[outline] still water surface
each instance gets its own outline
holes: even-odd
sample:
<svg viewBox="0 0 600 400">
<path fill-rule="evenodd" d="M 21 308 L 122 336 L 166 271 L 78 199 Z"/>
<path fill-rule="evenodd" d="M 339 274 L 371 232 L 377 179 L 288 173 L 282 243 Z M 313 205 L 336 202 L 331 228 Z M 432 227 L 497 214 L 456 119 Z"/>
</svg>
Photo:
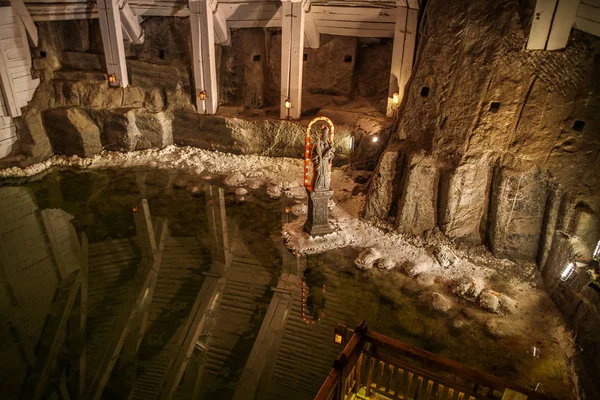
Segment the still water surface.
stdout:
<svg viewBox="0 0 600 400">
<path fill-rule="evenodd" d="M 567 372 L 560 351 L 535 337 L 501 341 L 485 335 L 480 326 L 471 323 L 460 329 L 453 328 L 449 317 L 434 313 L 419 297 L 419 291 L 399 291 L 393 273 L 359 271 L 352 264 L 360 249 L 346 249 L 308 257 L 295 257 L 282 245 L 281 226 L 294 216 L 285 212 L 291 200 L 271 200 L 260 189 L 241 198 L 232 189 L 219 186 L 219 180 L 208 181 L 173 170 L 128 169 L 87 172 L 54 171 L 29 182 L 6 182 L 0 189 L 2 249 L 3 305 L 6 318 L 3 335 L 2 362 L 3 391 L 12 398 L 37 377 L 27 369 L 33 355 L 57 345 L 56 367 L 49 373 L 45 397 L 60 393 L 61 376 L 71 391 L 77 390 L 77 368 L 81 351 L 81 311 L 88 309 L 85 330 L 85 390 L 97 390 L 115 352 L 113 371 L 105 376 L 104 398 L 149 399 L 164 391 L 175 391 L 178 398 L 227 399 L 252 397 L 246 390 L 256 391 L 262 398 L 312 399 L 342 347 L 333 343 L 333 329 L 338 322 L 351 327 L 366 319 L 369 328 L 532 388 L 540 381 L 548 393 L 568 398 Z M 148 284 L 140 286 L 146 261 L 148 227 L 138 222 L 145 211 L 140 200 L 146 199 L 155 239 L 162 223 L 168 226 L 162 258 L 150 270 Z M 62 317 L 75 277 L 87 262 L 89 289 L 79 291 L 65 319 L 64 331 L 56 336 L 55 322 Z M 261 325 L 269 326 L 264 316 L 277 304 L 287 322 L 283 324 L 274 317 L 269 329 L 276 339 L 267 349 L 254 349 Z M 87 260 L 81 257 L 82 233 L 89 239 Z M 535 359 L 530 353 L 533 344 L 543 348 L 543 356 Z M 303 297 L 301 289 L 303 280 L 310 288 Z M 124 340 L 121 353 L 116 349 L 120 338 Z M 243 372 L 249 362 L 256 367 Z"/>
</svg>

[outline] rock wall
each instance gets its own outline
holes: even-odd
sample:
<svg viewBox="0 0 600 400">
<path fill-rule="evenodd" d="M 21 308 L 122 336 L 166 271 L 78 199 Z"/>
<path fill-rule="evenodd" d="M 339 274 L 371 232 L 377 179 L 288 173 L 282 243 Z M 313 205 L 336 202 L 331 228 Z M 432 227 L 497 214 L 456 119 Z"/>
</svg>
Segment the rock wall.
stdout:
<svg viewBox="0 0 600 400">
<path fill-rule="evenodd" d="M 98 20 L 39 22 L 41 45 L 32 51 L 35 71 L 42 78 L 42 83 L 18 123 L 22 154 L 0 161 L 1 165 L 23 165 L 44 160 L 54 154 L 90 156 L 103 150 L 128 151 L 164 146 L 174 143 L 239 154 L 303 157 L 304 128 L 311 117 L 317 114 L 331 117 L 336 125 L 337 166 L 350 162 L 357 169 L 373 170 L 390 135 L 392 121 L 384 117 L 384 103 L 391 58 L 391 42 L 385 40 L 361 41 L 361 54 L 368 58 L 376 54 L 380 60 L 356 69 L 359 39 L 323 35 L 319 49 L 305 49 L 303 110 L 307 119 L 293 122 L 279 121 L 281 31 L 275 30 L 251 29 L 232 30 L 231 47 L 217 47 L 219 93 L 221 104 L 218 116 L 197 115 L 192 104 L 193 76 L 191 69 L 190 27 L 188 18 L 150 17 L 143 22 L 146 41 L 139 45 L 125 43 L 130 84 L 129 88 L 110 88 L 107 83 L 101 35 Z M 385 76 L 384 84 L 374 85 L 368 90 L 356 84 L 364 76 Z M 372 101 L 369 96 L 382 96 Z M 379 141 L 368 140 L 376 136 Z"/>
<path fill-rule="evenodd" d="M 584 212 L 569 225 L 570 233 L 578 232 L 590 244 L 597 242 L 600 237 L 597 215 L 600 211 L 600 135 L 600 82 L 592 77 L 600 74 L 600 38 L 574 30 L 567 48 L 563 51 L 553 52 L 524 50 L 533 10 L 524 3 L 507 0 L 490 4 L 486 2 L 432 0 L 428 2 L 414 73 L 406 90 L 400 112 L 398 129 L 385 150 L 372 180 L 365 215 L 395 221 L 399 229 L 413 234 L 439 228 L 451 238 L 474 244 L 486 244 L 497 256 L 538 261 L 547 256 L 558 213 L 573 218 L 578 203 Z M 414 157 L 426 160 L 426 168 L 415 167 Z"/>
</svg>

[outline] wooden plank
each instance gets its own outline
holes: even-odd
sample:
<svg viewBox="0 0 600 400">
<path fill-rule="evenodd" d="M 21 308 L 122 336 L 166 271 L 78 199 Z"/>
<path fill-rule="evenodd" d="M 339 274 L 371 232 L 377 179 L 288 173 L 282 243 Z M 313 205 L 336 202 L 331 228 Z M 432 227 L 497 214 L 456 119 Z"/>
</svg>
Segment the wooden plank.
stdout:
<svg viewBox="0 0 600 400">
<path fill-rule="evenodd" d="M 296 119 L 300 118 L 301 112 L 304 40 L 305 14 L 302 3 L 298 3 L 286 0 L 282 1 L 282 35 L 281 76 L 280 115 L 282 119 Z M 291 107 L 286 109 L 285 105 L 286 101 L 291 102 Z"/>
<path fill-rule="evenodd" d="M 213 15 L 213 22 L 215 38 L 215 43 L 224 46 L 229 46 L 231 42 L 231 37 L 229 28 L 227 26 L 227 22 L 225 17 L 222 11 L 217 9 L 217 10 Z"/>
<path fill-rule="evenodd" d="M 305 14 L 304 44 L 304 46 L 310 48 L 314 49 L 319 48 L 320 44 L 320 34 L 315 22 L 314 16 L 311 12 Z"/>
<path fill-rule="evenodd" d="M 82 231 L 81 238 L 81 266 L 80 273 L 81 281 L 79 331 L 79 338 L 80 342 L 78 366 L 77 370 L 78 374 L 78 398 L 82 398 L 85 392 L 86 382 L 86 366 L 87 340 L 87 325 L 88 305 L 89 275 L 88 265 L 89 261 L 89 245 L 87 235 Z"/>
<path fill-rule="evenodd" d="M 600 22 L 600 7 L 596 7 L 589 5 L 581 3 L 579 6 L 577 13 L 577 17 L 578 17 L 596 22 Z"/>
<path fill-rule="evenodd" d="M 168 372 L 166 376 L 165 383 L 160 393 L 159 399 L 164 400 L 171 399 L 180 382 L 197 341 L 206 321 L 207 313 L 215 304 L 216 299 L 221 287 L 224 283 L 224 278 L 211 277 L 207 277 L 204 282 L 197 296 L 189 316 L 183 329 L 185 335 L 175 360 Z"/>
<path fill-rule="evenodd" d="M 600 8 L 600 0 L 582 0 L 581 3 L 586 5 L 598 8 Z"/>
<path fill-rule="evenodd" d="M 579 30 L 598 36 L 600 36 L 600 23 L 592 21 L 578 17 L 576 17 L 574 27 Z"/>
<path fill-rule="evenodd" d="M 140 44 L 144 42 L 144 32 L 140 24 L 138 17 L 132 9 L 128 2 L 125 2 L 120 8 L 120 14 L 123 31 L 126 34 L 127 40 L 134 44 Z"/>
<path fill-rule="evenodd" d="M 394 36 L 394 29 L 386 30 L 362 30 L 343 28 L 319 27 L 319 31 L 323 34 L 335 35 L 342 36 L 347 36 L 364 37 L 379 38 L 388 37 L 390 38 Z"/>
<path fill-rule="evenodd" d="M 158 227 L 156 235 L 160 238 L 157 242 L 154 236 L 147 237 L 142 241 L 141 236 L 148 235 L 152 230 L 152 225 L 147 223 L 150 218 L 147 209 L 147 203 L 144 199 L 138 208 L 141 212 L 134 217 L 140 241 L 148 244 L 155 242 L 157 247 L 150 257 L 144 257 L 140 266 L 132 289 L 129 293 L 129 299 L 120 310 L 99 367 L 92 381 L 87 387 L 84 398 L 91 400 L 96 400 L 100 398 L 131 327 L 135 312 L 139 307 L 145 292 L 151 282 L 156 276 L 161 265 L 164 248 L 168 234 L 168 225 L 166 220 Z"/>
<path fill-rule="evenodd" d="M 404 94 L 406 87 L 412 73 L 412 66 L 414 61 L 414 57 L 417 37 L 418 21 L 418 10 L 412 9 L 408 9 L 407 16 L 405 34 L 404 47 L 403 51 L 401 72 L 399 82 L 398 84 L 400 93 Z"/>
<path fill-rule="evenodd" d="M 534 50 L 541 50 L 545 49 L 553 19 L 557 3 L 557 0 L 537 0 L 527 45 L 527 49 Z"/>
<path fill-rule="evenodd" d="M 2 92 L 9 115 L 14 118 L 21 115 L 20 107 L 18 107 L 18 103 L 12 79 L 9 72 L 9 61 L 7 51 L 2 47 L 2 43 L 0 41 L 0 83 L 2 90 Z M 8 9 L 5 7 L 1 9 Z"/>
<path fill-rule="evenodd" d="M 357 21 L 340 21 L 318 20 L 316 25 L 320 28 L 328 28 L 326 27 L 339 28 L 353 29 L 360 30 L 394 30 L 396 23 L 363 22 Z"/>
<path fill-rule="evenodd" d="M 215 39 L 214 26 L 214 20 L 210 6 L 207 1 L 201 0 L 191 0 L 189 3 L 191 28 L 192 34 L 192 48 L 195 96 L 195 102 L 198 114 L 216 114 L 218 106 L 218 91 L 216 69 Z"/>
<path fill-rule="evenodd" d="M 374 7 L 343 7 L 316 5 L 311 6 L 311 12 L 316 14 L 314 16 L 321 15 L 330 15 L 328 16 L 343 15 L 354 16 L 354 18 L 367 18 L 369 20 L 388 17 L 393 21 L 397 10 L 395 6 L 390 8 Z"/>
<path fill-rule="evenodd" d="M 22 398 L 37 400 L 41 399 L 44 395 L 47 382 L 55 366 L 57 356 L 65 337 L 67 324 L 72 309 L 81 285 L 81 281 L 78 272 L 70 276 L 63 289 L 59 291 L 55 304 L 62 304 L 62 308 L 56 317 L 51 315 L 42 335 L 41 343 L 38 346 L 38 359 L 27 379 L 27 381 L 23 389 Z"/>
<path fill-rule="evenodd" d="M 565 48 L 568 41 L 571 29 L 573 26 L 579 5 L 580 0 L 559 0 L 558 3 L 550 31 L 546 48 L 546 50 L 556 50 Z"/>
<path fill-rule="evenodd" d="M 394 33 L 394 39 L 390 75 L 390 80 L 388 92 L 387 107 L 386 116 L 391 117 L 395 109 L 401 102 L 404 91 L 400 91 L 400 87 L 402 68 L 402 62 L 404 50 L 405 37 L 406 21 L 408 12 L 406 8 L 398 8 L 396 15 L 396 21 Z M 394 94 L 397 94 L 398 98 L 397 104 L 394 101 Z"/>
<path fill-rule="evenodd" d="M 24 0 L 11 0 L 11 6 L 15 9 L 27 31 L 27 33 L 31 39 L 33 46 L 37 47 L 39 43 L 38 33 L 37 28 L 34 23 L 32 18 L 23 1 Z"/>
<path fill-rule="evenodd" d="M 100 22 L 102 40 L 108 75 L 114 75 L 116 82 L 112 85 L 121 87 L 125 87 L 129 86 L 126 66 L 122 27 L 120 12 L 118 5 L 114 2 L 117 0 L 98 0 L 98 11 Z"/>
</svg>

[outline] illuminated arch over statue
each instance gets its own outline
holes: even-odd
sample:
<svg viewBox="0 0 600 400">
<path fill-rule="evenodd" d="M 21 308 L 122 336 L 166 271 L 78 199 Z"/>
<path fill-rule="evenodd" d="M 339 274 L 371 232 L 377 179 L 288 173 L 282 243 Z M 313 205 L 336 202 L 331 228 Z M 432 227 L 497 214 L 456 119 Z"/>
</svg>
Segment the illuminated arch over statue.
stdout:
<svg viewBox="0 0 600 400">
<path fill-rule="evenodd" d="M 311 130 L 314 124 L 318 122 L 325 122 L 329 128 L 329 132 L 328 143 L 333 146 L 333 142 L 335 134 L 335 128 L 333 122 L 328 118 L 323 116 L 319 116 L 310 121 L 307 127 L 305 141 L 304 184 L 307 189 L 312 192 L 313 191 L 312 184 L 313 179 L 309 178 L 311 173 L 312 159 L 313 155 L 311 151 Z M 331 173 L 331 165 L 332 163 L 330 159 L 329 164 L 329 173 Z M 312 168 L 313 178 L 315 173 L 314 168 Z"/>
</svg>

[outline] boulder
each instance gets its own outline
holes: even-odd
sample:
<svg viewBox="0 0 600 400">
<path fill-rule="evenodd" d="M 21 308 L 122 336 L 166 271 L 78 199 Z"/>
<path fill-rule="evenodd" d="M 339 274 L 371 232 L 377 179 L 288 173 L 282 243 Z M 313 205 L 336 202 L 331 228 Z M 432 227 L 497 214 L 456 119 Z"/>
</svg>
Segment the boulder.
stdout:
<svg viewBox="0 0 600 400">
<path fill-rule="evenodd" d="M 406 186 L 403 192 L 403 197 L 399 204 L 398 219 L 398 227 L 403 231 L 412 234 L 417 235 L 432 229 L 436 226 L 437 218 L 437 197 L 438 189 L 439 171 L 434 158 L 423 153 L 417 153 L 412 156 L 410 161 Z"/>
<path fill-rule="evenodd" d="M 229 186 L 238 186 L 242 185 L 246 182 L 246 178 L 243 174 L 238 172 L 231 175 L 226 178 L 225 177 L 224 183 Z"/>
<path fill-rule="evenodd" d="M 173 144 L 172 120 L 167 115 L 165 112 L 152 113 L 146 112 L 136 112 L 135 117 L 135 122 L 140 135 L 136 143 L 136 150 L 152 148 L 161 148 Z"/>
<path fill-rule="evenodd" d="M 378 260 L 377 264 L 377 268 L 385 270 L 389 270 L 395 268 L 397 263 L 392 259 L 390 258 L 382 258 Z"/>
<path fill-rule="evenodd" d="M 243 196 L 247 194 L 248 194 L 248 190 L 240 187 L 241 188 L 237 188 L 235 192 L 236 196 Z"/>
<path fill-rule="evenodd" d="M 130 109 L 117 109 L 113 110 L 92 110 L 88 111 L 88 115 L 101 130 L 101 141 L 104 149 L 114 151 L 132 151 L 136 149 L 136 145 L 141 135 L 136 123 L 136 116 L 134 111 Z"/>
<path fill-rule="evenodd" d="M 267 189 L 267 193 L 270 197 L 275 198 L 279 198 L 281 195 L 281 189 L 279 186 L 275 185 L 273 186 L 269 186 Z"/>
<path fill-rule="evenodd" d="M 52 148 L 43 123 L 42 114 L 37 108 L 33 107 L 24 110 L 22 116 L 17 120 L 18 136 L 24 153 L 32 159 L 32 162 L 39 162 L 51 157 L 53 153 Z"/>
<path fill-rule="evenodd" d="M 443 314 L 448 314 L 449 310 L 455 305 L 452 300 L 437 292 L 433 292 L 431 299 L 431 305 L 434 310 L 439 312 Z"/>
<path fill-rule="evenodd" d="M 48 110 L 43 113 L 44 123 L 47 129 L 48 136 L 55 153 L 69 155 L 77 155 L 83 157 L 89 157 L 99 153 L 102 149 L 100 129 L 85 113 L 81 108 L 63 108 L 61 109 Z"/>
<path fill-rule="evenodd" d="M 295 216 L 299 216 L 306 215 L 308 210 L 308 209 L 307 205 L 303 204 L 297 204 L 292 207 L 291 211 Z"/>
<path fill-rule="evenodd" d="M 373 248 L 369 248 L 360 253 L 358 257 L 355 261 L 356 266 L 361 269 L 369 269 L 373 267 L 376 261 L 381 258 L 381 253 L 377 250 Z"/>
<path fill-rule="evenodd" d="M 482 279 L 476 278 L 467 278 L 457 284 L 453 291 L 453 293 L 467 300 L 471 301 L 475 301 L 484 288 L 485 283 Z"/>
<path fill-rule="evenodd" d="M 495 313 L 499 313 L 500 301 L 499 294 L 495 292 L 490 290 L 486 290 L 481 293 L 479 297 L 479 305 L 484 309 L 490 312 Z"/>
</svg>

